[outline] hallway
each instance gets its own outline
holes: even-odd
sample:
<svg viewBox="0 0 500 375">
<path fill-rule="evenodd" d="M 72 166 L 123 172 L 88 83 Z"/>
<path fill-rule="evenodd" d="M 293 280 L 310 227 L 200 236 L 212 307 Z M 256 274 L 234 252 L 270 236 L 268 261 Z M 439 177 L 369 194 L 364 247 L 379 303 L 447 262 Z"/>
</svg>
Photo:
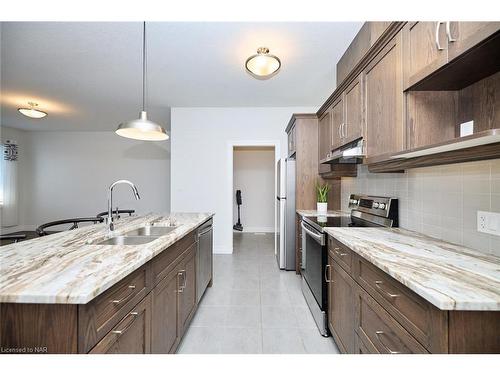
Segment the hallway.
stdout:
<svg viewBox="0 0 500 375">
<path fill-rule="evenodd" d="M 207 289 L 189 329 L 178 350 L 180 354 L 197 353 L 225 353 L 246 354 L 269 353 L 305 353 L 316 354 L 325 353 L 336 354 L 338 350 L 331 337 L 325 338 L 320 335 L 302 295 L 299 277 L 293 272 L 279 271 L 274 255 L 274 234 L 234 233 L 234 251 L 232 255 L 214 255 L 214 280 L 213 287 Z"/>
</svg>

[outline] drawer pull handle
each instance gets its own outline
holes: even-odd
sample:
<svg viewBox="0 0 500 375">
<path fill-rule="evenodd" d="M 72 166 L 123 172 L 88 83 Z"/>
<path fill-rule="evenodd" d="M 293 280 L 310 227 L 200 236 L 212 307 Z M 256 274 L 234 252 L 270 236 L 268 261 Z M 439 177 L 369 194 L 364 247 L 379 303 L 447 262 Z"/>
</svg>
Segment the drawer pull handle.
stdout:
<svg viewBox="0 0 500 375">
<path fill-rule="evenodd" d="M 382 331 L 376 331 L 376 336 L 381 345 L 391 354 L 401 354 L 401 352 L 392 350 L 384 344 L 381 338 L 382 335 L 384 335 L 384 332 Z"/>
<path fill-rule="evenodd" d="M 395 298 L 399 297 L 399 294 L 394 294 L 390 293 L 382 288 L 383 281 L 378 280 L 376 281 L 375 282 L 375 286 L 386 295 L 390 298 L 394 299 Z"/>
<path fill-rule="evenodd" d="M 133 323 L 137 317 L 138 316 L 138 312 L 132 312 L 128 315 L 133 317 L 129 324 L 123 329 L 121 330 L 116 330 L 110 331 L 114 334 L 121 335 L 127 331 Z"/>
<path fill-rule="evenodd" d="M 328 283 L 333 283 L 333 282 L 329 276 L 330 276 L 330 274 L 329 270 L 331 266 L 332 265 L 327 264 L 325 267 L 325 281 Z"/>
<path fill-rule="evenodd" d="M 134 295 L 134 291 L 136 287 L 135 285 L 129 285 L 128 287 L 131 291 L 127 296 L 121 299 L 116 300 L 112 300 L 111 302 L 118 305 L 128 300 Z"/>
<path fill-rule="evenodd" d="M 334 248 L 334 251 L 337 255 L 342 256 L 347 256 L 348 254 L 349 253 L 344 253 L 339 251 L 339 248 Z"/>
</svg>

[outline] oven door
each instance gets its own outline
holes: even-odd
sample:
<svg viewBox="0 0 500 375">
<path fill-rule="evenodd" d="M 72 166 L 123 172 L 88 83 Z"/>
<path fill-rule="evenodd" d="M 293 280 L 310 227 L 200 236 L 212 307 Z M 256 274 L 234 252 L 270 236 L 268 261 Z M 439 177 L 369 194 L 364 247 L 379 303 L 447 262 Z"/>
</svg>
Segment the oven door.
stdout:
<svg viewBox="0 0 500 375">
<path fill-rule="evenodd" d="M 302 233 L 302 249 L 303 253 L 302 264 L 302 274 L 318 305 L 322 311 L 326 311 L 327 307 L 327 298 L 326 283 L 323 277 L 327 259 L 326 244 L 325 235 L 315 229 L 304 221 L 301 221 Z"/>
</svg>

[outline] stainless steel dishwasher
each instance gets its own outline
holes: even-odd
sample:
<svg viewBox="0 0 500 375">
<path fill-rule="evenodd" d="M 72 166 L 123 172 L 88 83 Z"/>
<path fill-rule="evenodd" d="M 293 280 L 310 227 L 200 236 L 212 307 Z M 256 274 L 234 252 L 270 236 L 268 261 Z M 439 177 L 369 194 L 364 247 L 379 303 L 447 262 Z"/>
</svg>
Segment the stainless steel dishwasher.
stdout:
<svg viewBox="0 0 500 375">
<path fill-rule="evenodd" d="M 212 285 L 213 267 L 213 220 L 210 219 L 198 228 L 198 243 L 196 261 L 196 278 L 197 302 L 199 302 L 207 287 Z"/>
</svg>

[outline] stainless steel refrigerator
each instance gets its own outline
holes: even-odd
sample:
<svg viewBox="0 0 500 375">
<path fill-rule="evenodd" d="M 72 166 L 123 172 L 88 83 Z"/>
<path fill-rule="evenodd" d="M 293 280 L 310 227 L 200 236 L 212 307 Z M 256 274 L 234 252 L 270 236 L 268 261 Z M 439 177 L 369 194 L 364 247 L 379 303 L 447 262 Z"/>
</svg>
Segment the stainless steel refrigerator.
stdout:
<svg viewBox="0 0 500 375">
<path fill-rule="evenodd" d="M 295 180 L 295 171 L 296 165 L 294 159 L 283 158 L 277 161 L 277 203 L 276 205 L 277 215 L 275 245 L 277 261 L 280 269 L 295 270 L 295 263 L 296 259 L 295 248 Z"/>
</svg>

